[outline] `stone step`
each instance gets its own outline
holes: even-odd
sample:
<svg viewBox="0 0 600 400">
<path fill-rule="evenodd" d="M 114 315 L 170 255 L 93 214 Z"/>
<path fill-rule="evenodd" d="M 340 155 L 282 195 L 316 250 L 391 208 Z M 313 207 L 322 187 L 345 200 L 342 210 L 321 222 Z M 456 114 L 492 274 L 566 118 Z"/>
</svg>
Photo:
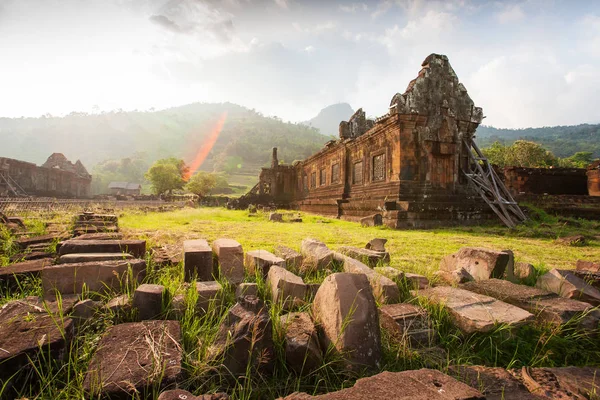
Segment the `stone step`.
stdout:
<svg viewBox="0 0 600 400">
<path fill-rule="evenodd" d="M 21 238 L 17 240 L 17 244 L 21 249 L 25 249 L 35 244 L 50 243 L 57 241 L 68 239 L 71 235 L 63 234 L 46 234 L 48 235 L 43 235 L 27 238 Z"/>
<path fill-rule="evenodd" d="M 145 257 L 146 247 L 146 240 L 85 240 L 71 239 L 61 243 L 58 249 L 59 255 L 75 253 L 129 253 L 136 257 L 141 258 Z"/>
<path fill-rule="evenodd" d="M 0 267 L 0 283 L 12 287 L 17 286 L 17 283 L 26 278 L 35 277 L 40 276 L 44 267 L 50 265 L 55 261 L 51 258 L 46 258 L 42 259 L 32 260 L 13 264 L 5 267 Z"/>
<path fill-rule="evenodd" d="M 530 323 L 534 320 L 534 316 L 530 313 L 524 310 L 491 297 L 471 292 L 467 290 L 453 287 L 440 286 L 419 291 L 417 295 L 425 298 L 436 304 L 442 304 L 447 308 L 455 325 L 465 333 L 482 332 L 486 332 L 490 331 L 500 324 L 504 324 L 515 327 Z"/>
<path fill-rule="evenodd" d="M 562 325 L 574 319 L 581 319 L 579 327 L 589 330 L 595 331 L 598 325 L 600 318 L 600 314 L 597 310 L 590 313 L 592 306 L 587 303 L 575 300 L 564 298 L 556 294 L 538 288 L 522 285 L 515 284 L 508 281 L 496 279 L 490 279 L 477 282 L 469 282 L 461 285 L 461 288 L 477 293 L 492 297 L 530 312 L 535 315 L 537 320 L 541 322 Z M 584 314 L 588 314 L 582 320 L 581 317 Z"/>
<path fill-rule="evenodd" d="M 75 238 L 78 240 L 121 240 L 123 239 L 123 235 L 122 233 L 114 232 L 102 232 L 98 233 L 89 233 L 80 235 Z"/>
<path fill-rule="evenodd" d="M 126 260 L 134 259 L 133 255 L 126 253 L 72 253 L 60 256 L 58 260 L 58 264 L 79 263 L 101 261 Z"/>
<path fill-rule="evenodd" d="M 49 252 L 41 251 L 34 251 L 26 253 L 21 253 L 14 255 L 10 257 L 10 262 L 14 263 L 18 261 L 18 262 L 35 260 L 49 258 L 53 258 L 55 254 Z"/>
</svg>

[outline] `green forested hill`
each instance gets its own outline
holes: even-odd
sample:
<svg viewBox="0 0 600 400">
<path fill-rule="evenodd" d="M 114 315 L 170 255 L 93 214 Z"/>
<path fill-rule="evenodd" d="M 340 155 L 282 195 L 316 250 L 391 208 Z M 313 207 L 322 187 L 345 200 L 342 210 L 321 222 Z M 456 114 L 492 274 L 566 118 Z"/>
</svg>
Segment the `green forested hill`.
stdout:
<svg viewBox="0 0 600 400">
<path fill-rule="evenodd" d="M 159 111 L 145 112 L 111 112 L 93 115 L 74 113 L 64 117 L 19 118 L 0 118 L 0 156 L 41 163 L 53 152 L 61 152 L 73 161 L 79 158 L 90 171 L 95 165 L 106 160 L 116 160 L 134 155 L 150 163 L 156 159 L 174 156 L 190 162 L 195 156 L 222 115 L 226 113 L 223 129 L 202 167 L 205 170 L 225 171 L 234 168 L 239 172 L 255 173 L 260 167 L 269 163 L 272 147 L 279 147 L 280 158 L 288 162 L 306 157 L 317 151 L 330 138 L 322 135 L 315 129 L 299 124 L 285 123 L 276 118 L 266 117 L 259 113 L 231 103 L 215 104 L 197 103 Z"/>
<path fill-rule="evenodd" d="M 589 124 L 583 124 L 574 126 L 561 126 L 537 128 L 515 129 L 500 129 L 488 126 L 480 126 L 477 130 L 477 142 L 480 147 L 486 147 L 497 141 L 502 143 L 508 145 L 519 139 L 524 139 L 538 143 L 559 157 L 568 157 L 578 152 L 592 152 L 594 158 L 600 157 L 600 124 L 591 125 Z"/>
</svg>

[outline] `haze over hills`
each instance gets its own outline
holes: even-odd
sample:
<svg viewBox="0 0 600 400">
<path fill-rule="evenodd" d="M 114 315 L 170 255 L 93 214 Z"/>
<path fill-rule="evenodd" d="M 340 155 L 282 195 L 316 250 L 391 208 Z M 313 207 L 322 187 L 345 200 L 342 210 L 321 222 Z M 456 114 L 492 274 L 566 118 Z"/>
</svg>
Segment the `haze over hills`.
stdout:
<svg viewBox="0 0 600 400">
<path fill-rule="evenodd" d="M 346 121 L 354 114 L 355 110 L 347 103 L 336 103 L 338 104 L 333 104 L 324 108 L 313 118 L 302 123 L 305 125 L 316 128 L 322 133 L 320 134 L 338 136 L 338 129 L 340 121 Z"/>
</svg>

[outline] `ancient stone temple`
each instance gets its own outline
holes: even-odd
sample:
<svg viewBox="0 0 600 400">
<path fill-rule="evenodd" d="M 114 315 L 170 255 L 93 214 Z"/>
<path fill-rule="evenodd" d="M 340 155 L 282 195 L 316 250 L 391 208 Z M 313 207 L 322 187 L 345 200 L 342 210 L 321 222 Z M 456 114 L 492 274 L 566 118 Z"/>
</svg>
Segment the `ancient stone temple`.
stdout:
<svg viewBox="0 0 600 400">
<path fill-rule="evenodd" d="M 307 159 L 290 166 L 278 164 L 275 148 L 271 167 L 262 170 L 253 200 L 268 200 L 282 206 L 353 220 L 376 213 L 381 213 L 385 224 L 393 228 L 416 227 L 477 223 L 483 219 L 495 218 L 494 213 L 470 183 L 467 172 L 477 161 L 471 150 L 476 129 L 483 119 L 482 109 L 475 106 L 466 89 L 459 81 L 446 56 L 433 54 L 425 59 L 417 78 L 411 81 L 403 94 L 397 93 L 391 99 L 388 113 L 374 120 L 367 119 L 364 111 L 360 109 L 346 121 L 339 124 L 339 139 L 328 142 L 322 150 Z"/>
<path fill-rule="evenodd" d="M 42 166 L 38 166 L 33 163 L 8 158 L 0 157 L 0 196 L 46 196 L 76 198 L 89 197 L 92 177 L 78 159 L 75 163 L 70 162 L 62 153 L 53 153 Z"/>
</svg>

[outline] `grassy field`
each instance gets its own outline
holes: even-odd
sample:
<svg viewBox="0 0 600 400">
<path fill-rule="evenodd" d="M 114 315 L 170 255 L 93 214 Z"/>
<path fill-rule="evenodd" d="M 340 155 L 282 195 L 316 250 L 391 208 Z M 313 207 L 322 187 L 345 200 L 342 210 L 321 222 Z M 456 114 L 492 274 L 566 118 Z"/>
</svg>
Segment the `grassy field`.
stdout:
<svg viewBox="0 0 600 400">
<path fill-rule="evenodd" d="M 535 220 L 512 231 L 499 226 L 447 229 L 398 231 L 380 227 L 365 228 L 356 223 L 303 214 L 301 223 L 270 223 L 265 212 L 250 217 L 247 211 L 233 211 L 217 208 L 186 209 L 162 213 L 128 210 L 119 216 L 119 226 L 128 238 L 147 238 L 149 248 L 156 245 L 181 243 L 185 239 L 204 238 L 210 241 L 220 237 L 237 239 L 246 251 L 254 249 L 272 250 L 277 244 L 299 249 L 302 239 L 312 237 L 322 240 L 333 250 L 342 245 L 362 246 L 374 237 L 388 238 L 387 247 L 391 254 L 391 265 L 405 271 L 431 275 L 438 267 L 440 259 L 464 246 L 475 246 L 514 250 L 517 260 L 531 262 L 540 273 L 552 267 L 571 268 L 578 259 L 600 260 L 599 224 L 595 222 L 564 220 L 539 214 Z M 221 322 L 235 301 L 233 288 L 222 281 L 225 290 L 205 315 L 195 313 L 196 291 L 184 283 L 181 264 L 157 269 L 148 255 L 148 272 L 144 282 L 164 285 L 169 293 L 164 308 L 163 318 L 176 319 L 181 323 L 184 379 L 180 386 L 197 395 L 225 391 L 235 399 L 273 399 L 298 391 L 321 393 L 351 386 L 356 379 L 376 371 L 348 371 L 340 367 L 335 356 L 327 351 L 322 365 L 313 373 L 298 375 L 286 366 L 282 326 L 273 323 L 275 367 L 273 375 L 265 375 L 249 368 L 245 377 L 229 380 L 218 365 L 220 361 L 210 358 L 208 352 Z M 398 282 L 404 301 L 418 302 L 428 310 L 437 333 L 437 351 L 429 352 L 416 349 L 394 339 L 382 328 L 383 359 L 380 371 L 398 371 L 427 367 L 446 371 L 450 365 L 481 365 L 502 367 L 587 365 L 600 366 L 600 343 L 596 337 L 588 336 L 575 329 L 576 322 L 559 327 L 536 324 L 513 330 L 501 325 L 489 333 L 464 334 L 454 327 L 446 310 L 411 295 L 403 283 Z M 70 344 L 64 360 L 49 360 L 43 357 L 31 359 L 29 371 L 0 384 L 0 398 L 84 399 L 82 385 L 90 361 L 101 337 L 111 325 L 137 320 L 135 310 L 117 314 L 99 308 L 93 318 L 83 323 Z M 0 289 L 0 306 L 9 300 L 42 293 L 40 279 L 28 279 L 16 290 Z M 273 302 L 261 276 L 246 275 L 246 282 L 258 282 L 260 297 L 264 299 L 273 322 L 283 314 L 281 305 Z M 137 284 L 132 282 L 117 291 L 103 295 L 87 292 L 81 293 L 80 298 L 90 298 L 104 302 L 121 293 L 131 296 Z M 589 239 L 586 246 L 574 247 L 557 244 L 555 238 L 582 233 Z M 5 258 L 14 253 L 14 237 L 0 227 L 0 240 Z M 184 314 L 174 314 L 170 299 L 176 294 L 185 294 Z M 27 225 L 43 234 L 43 224 L 31 219 Z M 156 398 L 160 392 L 156 390 L 133 398 Z M 310 311 L 310 303 L 297 306 L 296 311 Z M 321 281 L 322 276 L 303 276 L 310 281 Z M 340 265 L 330 265 L 331 270 L 340 270 Z"/>
</svg>

